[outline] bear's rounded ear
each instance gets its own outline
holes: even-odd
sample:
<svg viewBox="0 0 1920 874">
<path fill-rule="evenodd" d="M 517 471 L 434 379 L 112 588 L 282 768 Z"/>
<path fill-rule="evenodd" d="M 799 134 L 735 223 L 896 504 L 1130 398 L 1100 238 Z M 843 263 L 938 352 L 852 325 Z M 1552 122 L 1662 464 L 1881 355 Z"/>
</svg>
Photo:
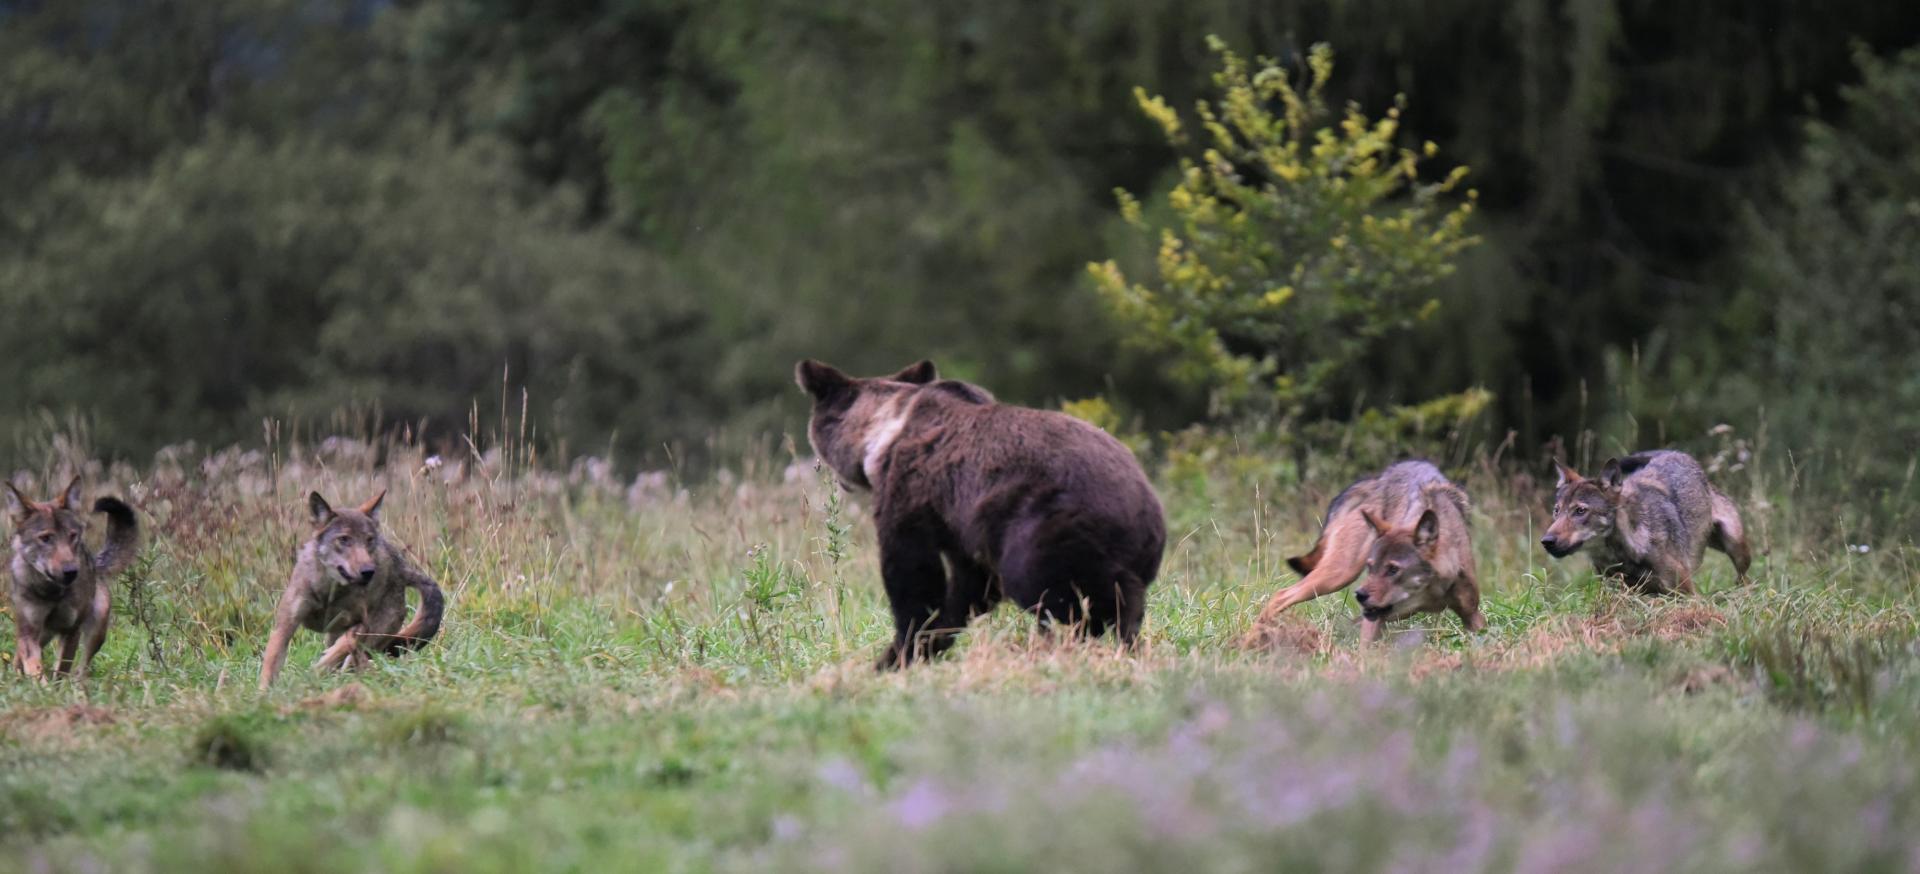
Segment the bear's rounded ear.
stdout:
<svg viewBox="0 0 1920 874">
<path fill-rule="evenodd" d="M 911 384 L 924 385 L 932 382 L 938 378 L 937 370 L 933 362 L 924 359 L 907 367 L 890 377 L 892 380 Z"/>
<path fill-rule="evenodd" d="M 1583 478 L 1575 471 L 1556 458 L 1552 461 L 1558 475 L 1557 488 L 1562 487 L 1571 483 L 1579 483 Z"/>
<path fill-rule="evenodd" d="M 308 501 L 310 513 L 315 524 L 323 527 L 334 519 L 334 512 L 328 503 L 319 492 L 315 491 L 309 494 Z"/>
<path fill-rule="evenodd" d="M 829 365 L 812 359 L 806 359 L 797 364 L 795 372 L 796 383 L 816 400 L 825 400 L 851 387 L 852 379 L 845 374 Z"/>
</svg>

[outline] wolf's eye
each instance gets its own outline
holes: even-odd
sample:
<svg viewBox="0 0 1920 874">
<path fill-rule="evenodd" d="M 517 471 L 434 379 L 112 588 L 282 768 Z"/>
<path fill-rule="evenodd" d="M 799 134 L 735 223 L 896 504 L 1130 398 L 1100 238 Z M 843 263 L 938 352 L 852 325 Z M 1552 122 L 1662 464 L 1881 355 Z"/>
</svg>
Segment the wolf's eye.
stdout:
<svg viewBox="0 0 1920 874">
<path fill-rule="evenodd" d="M 1390 563 L 1385 567 L 1385 572 L 1387 576 L 1392 577 L 1397 576 L 1401 570 L 1401 565 Z"/>
<path fill-rule="evenodd" d="M 1581 518 L 1586 516 L 1588 512 L 1587 508 L 1583 506 L 1580 506 L 1573 509 L 1572 514 L 1574 518 Z"/>
<path fill-rule="evenodd" d="M 51 545 L 54 540 L 54 535 L 50 532 L 42 532 L 38 537 L 38 541 L 44 545 Z"/>
<path fill-rule="evenodd" d="M 336 539 L 336 545 L 343 547 L 350 546 L 352 541 L 349 536 L 342 535 Z"/>
</svg>

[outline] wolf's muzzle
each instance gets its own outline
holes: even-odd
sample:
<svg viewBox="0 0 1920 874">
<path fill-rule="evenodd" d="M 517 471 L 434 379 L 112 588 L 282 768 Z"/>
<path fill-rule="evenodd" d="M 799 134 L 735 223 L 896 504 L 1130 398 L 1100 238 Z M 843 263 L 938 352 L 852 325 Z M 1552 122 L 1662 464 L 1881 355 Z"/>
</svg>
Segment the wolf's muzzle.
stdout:
<svg viewBox="0 0 1920 874">
<path fill-rule="evenodd" d="M 1551 536 L 1541 539 L 1541 544 L 1550 555 L 1555 558 L 1563 558 L 1571 554 L 1577 549 L 1578 545 L 1568 545 Z"/>
</svg>

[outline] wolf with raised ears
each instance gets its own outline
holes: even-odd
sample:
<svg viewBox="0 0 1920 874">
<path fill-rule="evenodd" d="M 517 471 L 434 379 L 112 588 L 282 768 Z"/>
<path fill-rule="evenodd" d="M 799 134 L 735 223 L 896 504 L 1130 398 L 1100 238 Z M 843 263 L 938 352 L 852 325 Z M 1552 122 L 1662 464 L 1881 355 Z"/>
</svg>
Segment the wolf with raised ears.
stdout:
<svg viewBox="0 0 1920 874">
<path fill-rule="evenodd" d="M 379 513 L 385 491 L 356 508 L 335 509 L 316 491 L 307 500 L 316 532 L 297 551 L 294 569 L 280 600 L 264 657 L 259 687 L 268 688 L 284 664 L 291 637 L 298 626 L 328 635 L 328 646 L 316 665 L 324 670 L 367 666 L 371 649 L 391 656 L 422 647 L 436 635 L 443 617 L 444 597 L 438 585 L 380 532 Z M 407 589 L 417 590 L 422 601 L 411 622 L 404 626 Z"/>
<path fill-rule="evenodd" d="M 1365 575 L 1354 596 L 1361 609 L 1362 640 L 1370 642 L 1380 637 L 1385 622 L 1423 613 L 1452 610 L 1470 632 L 1485 629 L 1470 539 L 1469 503 L 1466 493 L 1429 462 L 1409 459 L 1348 485 L 1330 504 L 1320 536 L 1310 551 L 1287 560 L 1303 580 L 1275 594 L 1263 609 L 1245 643 L 1261 646 L 1281 613 L 1305 601 L 1341 590 Z"/>
<path fill-rule="evenodd" d="M 1697 460 L 1683 452 L 1656 449 L 1606 461 L 1598 477 L 1587 478 L 1556 460 L 1559 479 L 1554 495 L 1553 520 L 1541 542 L 1546 551 L 1557 560 L 1586 548 L 1600 574 L 1621 577 L 1631 588 L 1655 594 L 1673 591 L 1689 593 L 1708 547 L 1725 553 L 1733 563 L 1738 581 L 1745 581 L 1752 554 L 1736 503 L 1711 486 Z"/>
<path fill-rule="evenodd" d="M 133 561 L 138 549 L 138 523 L 132 508 L 111 495 L 97 499 L 91 509 L 108 517 L 105 543 L 97 553 L 89 553 L 85 544 L 86 517 L 79 509 L 82 504 L 81 478 L 75 477 L 57 500 L 43 502 L 32 501 L 10 481 L 6 483 L 8 504 L 14 527 L 12 542 L 12 607 L 16 628 L 16 666 L 29 677 L 43 680 L 48 673 L 43 649 L 58 637 L 62 646 L 52 672 L 84 679 L 106 637 L 111 613 L 110 582 Z"/>
</svg>

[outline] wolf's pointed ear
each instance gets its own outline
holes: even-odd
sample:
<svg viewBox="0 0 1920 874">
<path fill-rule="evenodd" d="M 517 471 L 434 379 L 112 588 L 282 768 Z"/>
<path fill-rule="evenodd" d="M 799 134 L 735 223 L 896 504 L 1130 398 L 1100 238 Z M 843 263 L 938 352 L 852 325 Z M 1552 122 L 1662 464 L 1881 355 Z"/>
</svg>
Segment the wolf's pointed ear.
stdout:
<svg viewBox="0 0 1920 874">
<path fill-rule="evenodd" d="M 309 494 L 308 503 L 313 522 L 319 526 L 324 526 L 334 519 L 334 512 L 328 503 L 319 492 L 315 491 Z"/>
<path fill-rule="evenodd" d="M 24 520 L 31 514 L 33 503 L 8 479 L 6 483 L 7 495 L 7 509 L 16 521 Z"/>
<path fill-rule="evenodd" d="M 77 474 L 70 482 L 61 497 L 61 509 L 71 510 L 81 505 L 82 499 L 82 478 Z"/>
<path fill-rule="evenodd" d="M 1609 458 L 1603 466 L 1600 478 L 1608 489 L 1618 489 L 1625 476 L 1620 460 L 1616 458 Z"/>
<path fill-rule="evenodd" d="M 919 385 L 924 385 L 932 382 L 938 378 L 937 370 L 933 362 L 924 359 L 907 367 L 890 377 L 891 380 Z"/>
<path fill-rule="evenodd" d="M 1558 475 L 1556 488 L 1563 487 L 1569 484 L 1581 482 L 1583 478 L 1575 471 L 1556 458 L 1552 461 Z"/>
<path fill-rule="evenodd" d="M 852 384 L 851 378 L 829 365 L 812 359 L 806 359 L 797 364 L 795 374 L 796 383 L 816 400 L 825 400 L 849 388 Z"/>
<path fill-rule="evenodd" d="M 1437 542 L 1438 534 L 1438 518 L 1434 510 L 1429 508 L 1423 512 L 1415 526 L 1413 541 L 1416 548 L 1425 549 Z"/>
<path fill-rule="evenodd" d="M 1390 530 L 1388 526 L 1374 515 L 1369 509 L 1361 508 L 1361 514 L 1369 526 L 1379 535 L 1385 536 Z"/>
<path fill-rule="evenodd" d="M 378 514 L 387 490 L 383 488 L 372 498 L 361 505 L 358 510 L 371 518 L 378 519 Z"/>
</svg>

